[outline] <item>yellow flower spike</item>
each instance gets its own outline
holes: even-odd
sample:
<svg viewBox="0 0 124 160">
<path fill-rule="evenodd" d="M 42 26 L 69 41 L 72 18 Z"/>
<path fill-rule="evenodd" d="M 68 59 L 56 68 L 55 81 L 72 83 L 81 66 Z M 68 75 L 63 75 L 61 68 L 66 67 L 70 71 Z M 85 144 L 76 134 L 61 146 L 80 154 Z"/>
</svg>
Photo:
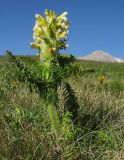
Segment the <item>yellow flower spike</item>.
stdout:
<svg viewBox="0 0 124 160">
<path fill-rule="evenodd" d="M 46 58 L 48 53 L 48 58 L 49 56 L 48 52 L 49 53 L 56 53 L 56 54 L 52 54 L 50 55 L 54 57 L 57 54 L 58 54 L 57 49 L 59 52 L 59 49 L 64 49 L 68 47 L 68 45 L 66 45 L 65 41 L 67 38 L 69 22 L 66 17 L 68 13 L 66 12 L 57 17 L 56 13 L 53 11 L 49 10 L 45 10 L 45 17 L 43 17 L 38 14 L 35 15 L 36 19 L 34 29 L 33 28 L 34 33 L 33 34 L 34 42 L 31 46 L 33 47 L 31 48 L 38 48 L 39 50 L 40 56 L 42 53 L 42 57 Z"/>
</svg>

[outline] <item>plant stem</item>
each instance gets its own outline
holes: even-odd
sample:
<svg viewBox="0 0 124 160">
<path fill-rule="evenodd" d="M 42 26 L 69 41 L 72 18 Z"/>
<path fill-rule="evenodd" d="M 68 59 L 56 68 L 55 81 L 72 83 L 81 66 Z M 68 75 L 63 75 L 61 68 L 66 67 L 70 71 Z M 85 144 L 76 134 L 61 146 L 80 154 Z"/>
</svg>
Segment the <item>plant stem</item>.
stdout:
<svg viewBox="0 0 124 160">
<path fill-rule="evenodd" d="M 58 114 L 56 110 L 56 107 L 54 103 L 50 102 L 48 105 L 48 110 L 50 118 L 52 125 L 52 127 L 57 137 L 58 137 L 59 131 L 59 125 L 60 127 L 59 122 L 59 118 Z"/>
</svg>

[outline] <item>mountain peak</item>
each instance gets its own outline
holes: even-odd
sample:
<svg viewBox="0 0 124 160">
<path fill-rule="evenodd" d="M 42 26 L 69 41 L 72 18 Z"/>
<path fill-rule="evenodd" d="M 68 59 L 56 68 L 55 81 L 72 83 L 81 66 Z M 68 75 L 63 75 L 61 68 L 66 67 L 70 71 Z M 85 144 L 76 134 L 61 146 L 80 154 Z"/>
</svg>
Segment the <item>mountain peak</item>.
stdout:
<svg viewBox="0 0 124 160">
<path fill-rule="evenodd" d="M 101 50 L 95 50 L 97 51 L 93 51 L 90 55 L 92 54 L 93 55 L 99 55 L 112 56 L 111 54 Z"/>
<path fill-rule="evenodd" d="M 98 50 L 94 51 L 88 55 L 83 57 L 79 57 L 79 59 L 86 60 L 96 61 L 107 62 L 120 62 L 118 63 L 124 62 L 122 59 L 114 57 L 109 53 L 108 53 L 104 51 L 101 51 Z"/>
</svg>

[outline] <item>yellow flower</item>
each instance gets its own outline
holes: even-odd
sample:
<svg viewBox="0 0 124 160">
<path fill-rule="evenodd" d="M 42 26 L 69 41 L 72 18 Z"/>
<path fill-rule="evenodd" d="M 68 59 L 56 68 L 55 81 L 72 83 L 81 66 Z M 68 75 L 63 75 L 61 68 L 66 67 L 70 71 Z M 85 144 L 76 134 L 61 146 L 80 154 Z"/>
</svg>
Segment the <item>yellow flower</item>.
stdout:
<svg viewBox="0 0 124 160">
<path fill-rule="evenodd" d="M 49 25 L 48 24 L 45 18 L 38 14 L 36 14 L 35 17 L 40 25 L 45 26 Z"/>
<path fill-rule="evenodd" d="M 66 16 L 68 15 L 68 12 L 65 12 L 63 13 L 57 18 L 63 20 L 67 20 Z"/>
<path fill-rule="evenodd" d="M 39 52 L 44 55 L 48 53 L 55 53 L 60 49 L 64 49 L 68 47 L 68 45 L 66 45 L 65 41 L 67 38 L 69 22 L 66 17 L 68 13 L 66 12 L 63 13 L 59 16 L 57 16 L 57 15 L 54 11 L 50 10 L 45 10 L 45 17 L 40 16 L 42 15 L 37 14 L 35 15 L 36 19 L 34 28 L 33 29 L 33 35 L 34 41 L 35 42 L 31 43 L 31 46 L 34 50 L 34 48 L 38 48 L 39 50 Z M 53 56 L 55 55 L 53 54 L 52 54 Z M 42 53 L 41 52 L 42 50 Z"/>
<path fill-rule="evenodd" d="M 67 30 L 68 28 L 68 24 L 64 23 L 62 27 Z"/>
<path fill-rule="evenodd" d="M 56 50 L 56 48 L 54 46 L 53 48 L 49 48 L 48 51 L 48 52 L 52 53 L 50 52 L 55 52 Z"/>
<path fill-rule="evenodd" d="M 59 36 L 59 38 L 66 38 L 67 32 L 65 31 L 63 32 L 61 32 Z"/>
<path fill-rule="evenodd" d="M 12 86 L 16 86 L 20 83 L 16 80 L 12 80 L 11 83 Z"/>
<path fill-rule="evenodd" d="M 105 76 L 102 75 L 98 77 L 97 79 L 102 85 L 105 80 L 106 79 Z"/>
<path fill-rule="evenodd" d="M 40 43 L 42 41 L 40 37 L 36 37 L 35 39 L 36 43 Z"/>
<path fill-rule="evenodd" d="M 30 43 L 30 44 L 33 50 L 34 49 L 39 48 L 39 44 L 34 43 Z"/>
<path fill-rule="evenodd" d="M 56 13 L 54 11 L 50 10 L 50 11 L 46 9 L 45 11 L 46 19 L 48 23 L 51 23 L 52 20 L 57 18 Z"/>
<path fill-rule="evenodd" d="M 41 35 L 42 31 L 40 27 L 36 27 L 32 30 L 34 30 L 34 36 L 36 37 Z"/>
</svg>

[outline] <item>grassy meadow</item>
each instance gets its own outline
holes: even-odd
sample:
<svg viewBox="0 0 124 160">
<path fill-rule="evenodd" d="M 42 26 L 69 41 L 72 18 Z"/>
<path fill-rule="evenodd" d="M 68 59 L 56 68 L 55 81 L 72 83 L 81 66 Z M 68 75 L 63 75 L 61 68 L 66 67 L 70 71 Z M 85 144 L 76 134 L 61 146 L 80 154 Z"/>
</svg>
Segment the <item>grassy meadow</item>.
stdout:
<svg viewBox="0 0 124 160">
<path fill-rule="evenodd" d="M 5 57 L 1 57 L 0 60 L 0 160 L 124 160 L 124 64 L 81 61 L 75 62 L 80 66 L 86 68 L 91 68 L 96 71 L 92 73 L 87 73 L 80 77 L 78 76 L 72 77 L 68 79 L 72 86 L 75 92 L 79 106 L 78 113 L 78 123 L 76 127 L 76 135 L 73 140 L 67 141 L 64 139 L 60 139 L 59 147 L 56 144 L 54 135 L 52 131 L 47 108 L 36 91 L 30 92 L 27 84 L 20 83 L 14 79 L 14 71 L 16 68 L 11 68 Z M 59 100 L 60 98 L 59 104 L 60 108 L 63 107 L 63 97 L 60 92 Z M 35 60 L 31 56 L 26 59 Z M 13 73 L 10 77 L 9 75 Z"/>
</svg>

